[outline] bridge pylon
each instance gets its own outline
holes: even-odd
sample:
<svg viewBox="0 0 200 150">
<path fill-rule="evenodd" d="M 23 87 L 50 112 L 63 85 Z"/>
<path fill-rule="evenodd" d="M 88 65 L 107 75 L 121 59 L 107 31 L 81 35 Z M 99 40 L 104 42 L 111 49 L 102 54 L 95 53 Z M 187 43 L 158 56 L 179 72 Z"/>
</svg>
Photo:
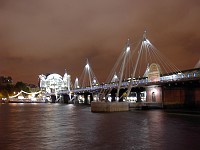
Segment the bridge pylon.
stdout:
<svg viewBox="0 0 200 150">
<path fill-rule="evenodd" d="M 86 64 L 85 66 L 82 74 L 80 78 L 81 87 L 89 87 L 91 88 L 99 84 L 99 83 L 89 63 L 88 59 L 86 60 Z"/>
</svg>

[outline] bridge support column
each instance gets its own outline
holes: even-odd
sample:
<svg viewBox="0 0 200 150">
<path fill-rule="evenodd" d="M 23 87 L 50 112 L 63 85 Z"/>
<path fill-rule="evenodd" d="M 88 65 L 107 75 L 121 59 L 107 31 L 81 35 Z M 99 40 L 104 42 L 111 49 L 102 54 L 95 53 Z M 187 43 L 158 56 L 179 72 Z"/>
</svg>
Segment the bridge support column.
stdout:
<svg viewBox="0 0 200 150">
<path fill-rule="evenodd" d="M 117 101 L 116 100 L 116 98 L 115 100 L 116 96 L 116 91 L 111 91 L 111 102 Z"/>
<path fill-rule="evenodd" d="M 70 99 L 69 95 L 67 94 L 63 94 L 62 96 L 63 100 L 63 103 L 69 104 L 68 103 Z"/>
<path fill-rule="evenodd" d="M 93 102 L 93 94 L 91 93 L 84 93 L 84 104 L 90 104 L 91 102 L 92 100 Z"/>
<path fill-rule="evenodd" d="M 141 92 L 139 91 L 135 92 L 137 93 L 137 101 L 135 102 L 142 102 L 141 97 Z"/>
<path fill-rule="evenodd" d="M 119 102 L 122 102 L 123 100 L 123 92 L 124 91 L 120 90 L 119 95 Z"/>
<path fill-rule="evenodd" d="M 93 94 L 91 93 L 89 93 L 90 101 L 89 99 L 89 103 L 90 105 L 93 100 Z"/>
<path fill-rule="evenodd" d="M 87 93 L 84 93 L 84 104 L 88 104 L 88 97 Z"/>
<path fill-rule="evenodd" d="M 77 95 L 74 95 L 74 104 L 79 104 L 79 97 L 81 96 Z"/>
<path fill-rule="evenodd" d="M 56 102 L 56 96 L 55 95 L 51 95 L 51 102 L 54 103 Z"/>
</svg>

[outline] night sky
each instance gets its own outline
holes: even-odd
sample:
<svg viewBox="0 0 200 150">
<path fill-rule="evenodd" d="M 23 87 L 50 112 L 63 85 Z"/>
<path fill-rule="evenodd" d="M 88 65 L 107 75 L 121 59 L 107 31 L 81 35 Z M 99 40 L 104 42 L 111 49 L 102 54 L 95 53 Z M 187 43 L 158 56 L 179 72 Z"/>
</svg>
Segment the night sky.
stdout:
<svg viewBox="0 0 200 150">
<path fill-rule="evenodd" d="M 109 73 L 122 50 L 128 38 L 133 42 L 141 38 L 142 34 L 146 29 L 148 38 L 161 52 L 164 55 L 181 70 L 192 69 L 200 58 L 200 0 L 167 0 L 163 1 L 157 0 L 0 0 L 0 75 L 11 76 L 15 82 L 20 81 L 37 84 L 39 74 L 52 73 L 57 73 L 63 75 L 65 68 L 72 77 L 73 81 L 75 77 L 80 77 L 88 57 L 90 63 L 97 78 L 101 82 L 105 81 Z"/>
</svg>

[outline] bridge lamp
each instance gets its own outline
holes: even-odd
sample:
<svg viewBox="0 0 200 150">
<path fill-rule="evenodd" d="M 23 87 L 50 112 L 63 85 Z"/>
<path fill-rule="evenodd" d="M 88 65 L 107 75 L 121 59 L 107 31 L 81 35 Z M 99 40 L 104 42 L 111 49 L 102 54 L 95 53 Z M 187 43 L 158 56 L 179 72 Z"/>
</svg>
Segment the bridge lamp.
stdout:
<svg viewBox="0 0 200 150">
<path fill-rule="evenodd" d="M 129 52 L 130 51 L 130 47 L 129 45 L 126 49 L 126 52 Z"/>
<path fill-rule="evenodd" d="M 151 45 L 151 44 L 149 40 L 145 38 L 145 40 L 143 41 L 145 45 Z"/>
<path fill-rule="evenodd" d="M 88 69 L 90 68 L 89 64 L 86 64 L 85 68 L 86 66 L 86 69 L 90 70 Z"/>
<path fill-rule="evenodd" d="M 93 79 L 93 84 L 96 84 L 97 81 L 95 80 L 97 79 Z"/>
<path fill-rule="evenodd" d="M 151 91 L 151 93 L 154 93 L 156 95 L 160 92 L 154 87 Z"/>
<path fill-rule="evenodd" d="M 115 73 L 114 77 L 115 82 L 118 78 L 116 74 Z"/>
</svg>

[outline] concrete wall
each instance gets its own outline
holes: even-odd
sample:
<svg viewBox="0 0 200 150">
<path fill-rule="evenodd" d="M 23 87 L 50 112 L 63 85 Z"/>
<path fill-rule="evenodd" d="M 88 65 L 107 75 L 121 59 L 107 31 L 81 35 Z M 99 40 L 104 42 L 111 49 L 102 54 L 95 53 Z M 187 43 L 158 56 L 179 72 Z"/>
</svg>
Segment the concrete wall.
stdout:
<svg viewBox="0 0 200 150">
<path fill-rule="evenodd" d="M 161 103 L 162 101 L 162 87 L 154 86 L 148 86 L 150 87 L 146 87 L 146 102 L 154 102 Z"/>
<path fill-rule="evenodd" d="M 164 106 L 169 105 L 175 105 L 173 106 L 178 105 L 184 105 L 185 101 L 185 92 L 184 88 L 172 88 L 168 89 L 163 89 L 163 104 Z"/>
<path fill-rule="evenodd" d="M 195 99 L 196 105 L 200 107 L 200 88 L 196 88 L 194 94 L 195 92 Z"/>
<path fill-rule="evenodd" d="M 200 88 L 198 87 L 173 87 L 169 88 L 164 88 L 163 91 L 163 105 L 166 107 L 178 107 L 193 108 L 200 107 Z"/>
<path fill-rule="evenodd" d="M 91 102 L 91 111 L 94 112 L 116 112 L 125 111 L 129 111 L 129 104 L 126 102 L 93 102 L 95 101 Z"/>
</svg>

